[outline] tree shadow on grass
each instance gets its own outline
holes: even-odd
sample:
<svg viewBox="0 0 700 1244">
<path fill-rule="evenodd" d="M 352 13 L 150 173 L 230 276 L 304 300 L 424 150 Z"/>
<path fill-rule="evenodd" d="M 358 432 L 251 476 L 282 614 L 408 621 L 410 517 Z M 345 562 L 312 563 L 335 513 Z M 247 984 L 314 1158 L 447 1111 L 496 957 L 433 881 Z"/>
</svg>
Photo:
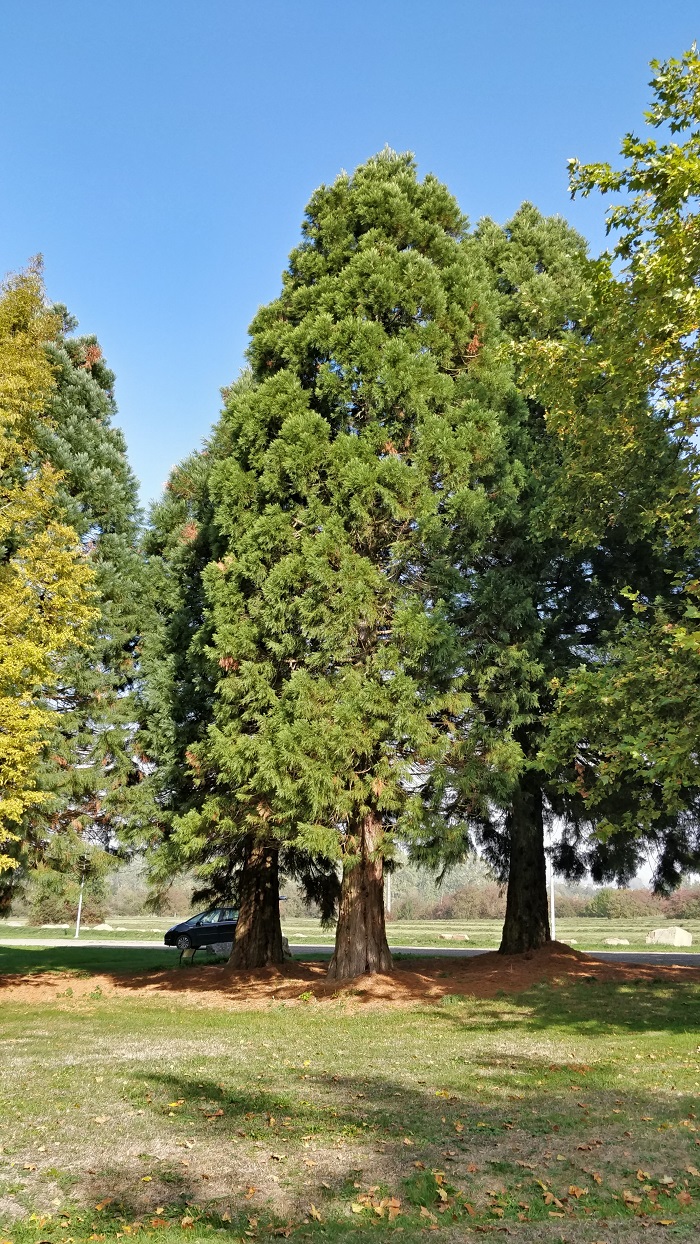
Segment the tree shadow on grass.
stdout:
<svg viewBox="0 0 700 1244">
<path fill-rule="evenodd" d="M 615 1110 L 617 1064 L 600 1064 L 578 1093 L 586 1097 L 586 1111 L 571 1104 L 572 1065 L 554 1067 L 537 1054 L 502 1063 L 499 1083 L 481 1086 L 477 1101 L 474 1084 L 438 1096 L 433 1086 L 411 1086 L 389 1076 L 309 1074 L 300 1083 L 298 1069 L 290 1069 L 288 1087 L 237 1086 L 241 1070 L 223 1072 L 223 1079 L 158 1071 L 140 1076 L 149 1110 L 158 1115 L 177 1102 L 178 1133 L 187 1137 L 189 1169 L 173 1173 L 173 1158 L 149 1159 L 147 1169 L 152 1182 L 145 1189 L 137 1171 L 122 1164 L 95 1173 L 86 1187 L 88 1198 L 104 1198 L 107 1179 L 114 1212 L 143 1215 L 170 1196 L 172 1205 L 233 1205 L 239 1212 L 245 1203 L 249 1212 L 304 1217 L 310 1202 L 334 1204 L 333 1214 L 346 1216 L 363 1189 L 379 1186 L 404 1200 L 417 1168 L 443 1171 L 448 1182 L 463 1189 L 483 1221 L 489 1221 L 489 1197 L 495 1181 L 503 1188 L 515 1222 L 518 1202 L 525 1198 L 546 1224 L 549 1220 L 541 1189 L 552 1184 L 562 1198 L 568 1185 L 584 1182 L 591 1163 L 605 1172 L 605 1188 L 592 1190 L 598 1201 L 596 1216 L 609 1212 L 633 1218 L 633 1210 L 619 1200 L 640 1162 L 648 1165 L 663 1142 L 663 1171 L 683 1172 L 694 1139 L 684 1127 L 693 1098 L 638 1091 L 624 1093 L 624 1111 Z M 212 1162 L 212 1154 L 220 1154 L 219 1185 L 202 1184 L 201 1164 Z M 520 1083 L 518 1095 L 505 1093 L 507 1073 L 532 1079 L 530 1088 Z M 270 1174 L 283 1171 L 287 1177 L 286 1193 L 276 1200 Z M 582 1206 L 572 1199 L 566 1214 L 582 1221 L 593 1196 Z M 472 1062 L 471 1070 L 490 1069 L 494 1066 L 485 1058 Z M 250 1182 L 252 1193 L 247 1199 L 240 1183 Z M 655 1177 L 664 1196 L 660 1167 Z M 339 1229 L 355 1238 L 347 1223 Z"/>
<path fill-rule="evenodd" d="M 603 1037 L 613 1035 L 616 1031 L 637 1032 L 661 1031 L 670 1035 L 694 1034 L 700 1031 L 700 988 L 698 984 L 649 979 L 619 983 L 597 979 L 593 973 L 588 980 L 544 982 L 514 996 L 503 994 L 495 999 L 478 1001 L 478 1013 L 474 1015 L 472 998 L 453 995 L 431 1012 L 443 1021 L 456 1024 L 473 1031 L 475 1022 L 486 1030 L 502 1028 L 505 1020 L 524 1029 L 537 1030 L 573 1030 L 582 1037 Z"/>
</svg>

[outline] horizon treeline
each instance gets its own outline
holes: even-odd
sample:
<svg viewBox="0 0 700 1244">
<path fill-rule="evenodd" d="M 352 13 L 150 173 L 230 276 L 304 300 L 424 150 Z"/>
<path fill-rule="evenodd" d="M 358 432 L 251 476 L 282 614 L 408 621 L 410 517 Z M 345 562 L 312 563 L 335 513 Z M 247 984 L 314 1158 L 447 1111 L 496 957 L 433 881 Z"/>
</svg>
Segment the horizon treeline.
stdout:
<svg viewBox="0 0 700 1244">
<path fill-rule="evenodd" d="M 403 850 L 413 862 L 445 870 L 479 852 L 506 891 L 503 952 L 531 951 L 549 941 L 545 842 L 559 876 L 625 884 L 650 855 L 656 890 L 669 893 L 700 861 L 698 756 L 700 636 L 697 422 L 700 232 L 696 151 L 700 129 L 700 60 L 694 50 L 654 68 L 651 137 L 624 139 L 620 166 L 570 164 L 571 192 L 618 195 L 607 216 L 614 249 L 596 258 L 566 221 L 525 203 L 505 226 L 485 218 L 472 229 L 448 189 L 432 174 L 420 179 L 412 156 L 386 150 L 313 193 L 276 299 L 256 312 L 244 371 L 224 391 L 224 408 L 204 445 L 176 467 L 143 529 L 123 439 L 114 425 L 113 380 L 94 337 L 77 337 L 66 309 L 48 306 L 37 266 L 6 283 L 0 301 L 2 506 L 0 612 L 4 643 L 0 680 L 6 723 L 0 738 L 0 830 L 7 903 L 29 868 L 48 897 L 83 878 L 98 896 L 113 858 L 147 851 L 155 903 L 176 874 L 195 872 L 201 901 L 236 900 L 240 914 L 230 969 L 282 962 L 279 881 L 288 877 L 337 929 L 331 976 L 391 970 L 384 911 L 384 879 Z"/>
</svg>

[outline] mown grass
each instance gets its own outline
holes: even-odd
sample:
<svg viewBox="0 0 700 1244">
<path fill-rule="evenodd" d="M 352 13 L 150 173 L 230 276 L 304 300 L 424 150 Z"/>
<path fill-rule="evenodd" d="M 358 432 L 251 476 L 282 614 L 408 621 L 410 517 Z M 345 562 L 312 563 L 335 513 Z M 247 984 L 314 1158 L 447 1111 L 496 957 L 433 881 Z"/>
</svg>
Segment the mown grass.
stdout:
<svg viewBox="0 0 700 1244">
<path fill-rule="evenodd" d="M 155 1244 L 224 1237 L 241 1242 L 280 1236 L 297 1240 L 423 1239 L 427 1232 L 456 1237 L 506 1228 L 519 1239 L 581 1242 L 696 1237 L 700 1222 L 700 1125 L 695 1116 L 700 1078 L 700 989 L 693 985 L 584 983 L 540 986 L 515 998 L 447 998 L 438 1006 L 380 1010 L 355 1001 L 273 1003 L 265 1010 L 196 1009 L 173 994 L 72 998 L 68 976 L 47 1004 L 0 1004 L 3 1059 L 0 1074 L 0 1239 L 25 1244 L 152 1237 Z"/>
<path fill-rule="evenodd" d="M 700 951 L 700 920 L 682 921 L 652 917 L 643 919 L 626 919 L 614 920 L 587 918 L 557 920 L 557 939 L 575 945 L 582 950 L 605 949 L 607 938 L 628 939 L 630 950 L 670 950 L 670 947 L 658 946 L 647 947 L 645 939 L 651 929 L 679 923 L 693 935 L 693 946 L 681 949 L 685 952 Z M 500 942 L 502 922 L 498 920 L 469 920 L 417 921 L 398 920 L 388 923 L 388 940 L 392 946 L 444 947 L 496 948 Z M 141 917 L 115 917 L 109 921 L 112 930 L 84 927 L 80 935 L 83 941 L 95 940 L 119 943 L 126 940 L 162 941 L 163 933 L 177 921 L 176 917 Z M 334 930 L 322 929 L 319 921 L 309 918 L 283 918 L 283 930 L 292 943 L 333 945 Z M 73 942 L 73 929 L 48 928 L 11 924 L 0 920 L 0 941 L 33 938 L 64 940 L 67 945 Z"/>
</svg>

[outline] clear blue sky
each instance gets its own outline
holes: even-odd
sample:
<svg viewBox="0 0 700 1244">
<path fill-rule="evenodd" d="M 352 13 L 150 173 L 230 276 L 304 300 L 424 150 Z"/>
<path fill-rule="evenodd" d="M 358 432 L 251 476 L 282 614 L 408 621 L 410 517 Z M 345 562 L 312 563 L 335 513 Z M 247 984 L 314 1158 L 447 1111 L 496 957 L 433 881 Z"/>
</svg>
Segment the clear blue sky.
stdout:
<svg viewBox="0 0 700 1244">
<path fill-rule="evenodd" d="M 36 252 L 44 253 L 49 294 L 79 317 L 82 332 L 96 332 L 116 374 L 119 415 L 146 501 L 158 494 L 171 465 L 199 444 L 220 409 L 219 389 L 239 371 L 255 307 L 275 296 L 288 252 L 296 242 L 305 203 L 314 187 L 355 166 L 383 146 L 415 151 L 421 173 L 432 171 L 447 183 L 472 221 L 487 213 L 503 222 L 526 197 L 546 212 L 565 212 L 598 251 L 605 244 L 601 201 L 570 204 L 566 187 L 566 158 L 613 159 L 623 132 L 639 127 L 648 96 L 649 60 L 678 54 L 700 35 L 698 0 L 288 0 L 8 0 L 0 6 L 2 73 L 0 271 L 18 270 Z"/>
</svg>

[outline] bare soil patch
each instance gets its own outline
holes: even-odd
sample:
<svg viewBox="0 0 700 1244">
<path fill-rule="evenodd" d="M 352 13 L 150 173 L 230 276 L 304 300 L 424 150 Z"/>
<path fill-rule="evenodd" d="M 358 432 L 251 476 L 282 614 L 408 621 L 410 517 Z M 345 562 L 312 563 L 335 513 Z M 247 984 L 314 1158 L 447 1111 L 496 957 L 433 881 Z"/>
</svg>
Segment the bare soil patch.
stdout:
<svg viewBox="0 0 700 1244">
<path fill-rule="evenodd" d="M 265 1007 L 276 1002 L 303 1003 L 313 999 L 318 1002 L 340 999 L 366 1006 L 402 1006 L 439 1002 L 444 996 L 457 994 L 489 999 L 500 993 L 517 994 L 541 982 L 568 984 L 584 978 L 621 984 L 627 982 L 700 983 L 700 967 L 611 963 L 554 941 L 547 947 L 531 954 L 507 956 L 494 952 L 464 959 L 426 958 L 413 963 L 397 962 L 391 974 L 366 975 L 343 981 L 327 981 L 325 964 L 295 962 L 254 972 L 232 972 L 226 966 L 131 973 L 106 973 L 80 977 L 69 971 L 0 975 L 0 997 L 5 1001 L 40 1003 L 59 999 L 70 985 L 72 1001 L 91 998 L 136 995 L 151 998 L 177 999 L 184 1005 L 245 1009 Z"/>
</svg>

